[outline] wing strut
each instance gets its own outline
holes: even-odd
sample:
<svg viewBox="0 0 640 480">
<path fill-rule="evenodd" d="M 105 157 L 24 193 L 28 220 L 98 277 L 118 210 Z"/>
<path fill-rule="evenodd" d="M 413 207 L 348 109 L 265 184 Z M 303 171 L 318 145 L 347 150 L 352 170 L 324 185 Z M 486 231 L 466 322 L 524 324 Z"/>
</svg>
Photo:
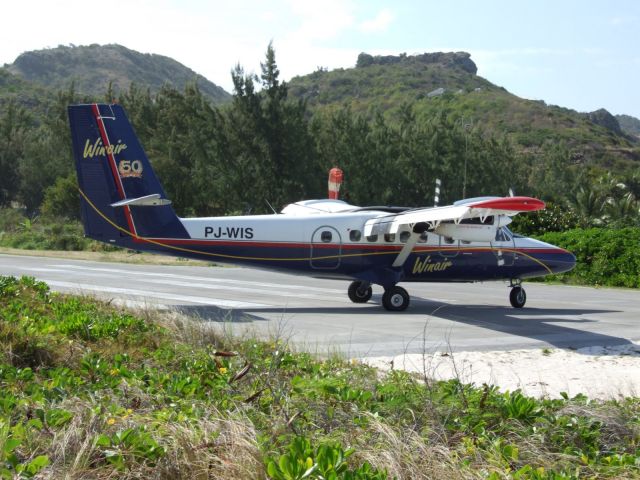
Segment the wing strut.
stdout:
<svg viewBox="0 0 640 480">
<path fill-rule="evenodd" d="M 403 266 L 409 256 L 423 233 L 429 229 L 429 225 L 423 222 L 411 225 L 412 228 L 410 237 L 409 238 L 394 261 L 391 267 L 399 267 Z"/>
</svg>

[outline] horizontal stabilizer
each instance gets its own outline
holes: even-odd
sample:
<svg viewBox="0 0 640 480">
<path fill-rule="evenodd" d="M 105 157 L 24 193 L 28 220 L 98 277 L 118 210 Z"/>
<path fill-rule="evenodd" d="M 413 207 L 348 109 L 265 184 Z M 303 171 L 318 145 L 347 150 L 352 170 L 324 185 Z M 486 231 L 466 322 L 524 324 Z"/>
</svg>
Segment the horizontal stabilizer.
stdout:
<svg viewBox="0 0 640 480">
<path fill-rule="evenodd" d="M 170 205 L 171 201 L 167 199 L 160 198 L 160 194 L 155 193 L 157 194 L 153 194 L 141 197 L 130 199 L 126 199 L 110 204 L 111 207 L 138 206 L 159 206 Z"/>
</svg>

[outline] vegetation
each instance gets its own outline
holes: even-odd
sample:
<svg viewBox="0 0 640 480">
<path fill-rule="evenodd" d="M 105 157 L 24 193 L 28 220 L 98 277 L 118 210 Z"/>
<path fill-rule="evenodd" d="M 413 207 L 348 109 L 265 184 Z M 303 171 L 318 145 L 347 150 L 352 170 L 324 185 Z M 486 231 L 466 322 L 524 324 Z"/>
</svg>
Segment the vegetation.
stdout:
<svg viewBox="0 0 640 480">
<path fill-rule="evenodd" d="M 418 123 L 443 114 L 452 123 L 466 124 L 485 135 L 499 137 L 506 136 L 520 154 L 541 154 L 541 149 L 560 142 L 564 143 L 574 161 L 584 164 L 601 164 L 619 163 L 629 169 L 633 164 L 628 160 L 640 160 L 640 153 L 637 137 L 623 134 L 615 118 L 603 109 L 588 115 L 568 109 L 520 98 L 476 75 L 476 67 L 466 54 L 458 52 L 392 57 L 375 57 L 365 54 L 360 55 L 356 68 L 329 71 L 320 69 L 311 74 L 293 78 L 289 84 L 293 96 L 307 99 L 313 112 L 333 112 L 345 106 L 371 119 L 380 111 L 389 119 L 397 119 L 406 104 L 412 104 Z M 628 119 L 618 117 L 625 125 L 629 125 Z"/>
<path fill-rule="evenodd" d="M 640 119 L 633 117 L 629 115 L 616 115 L 616 118 L 621 128 L 624 132 L 628 134 L 636 137 L 640 137 Z"/>
<path fill-rule="evenodd" d="M 640 402 L 636 399 L 599 403 L 583 397 L 537 400 L 516 392 L 500 392 L 495 387 L 464 385 L 456 380 L 440 382 L 394 370 L 385 373 L 343 358 L 317 359 L 308 354 L 293 352 L 282 338 L 264 342 L 249 338 L 232 338 L 196 320 L 145 313 L 140 316 L 89 299 L 52 294 L 45 284 L 26 278 L 0 277 L 0 478 L 43 476 L 73 478 L 223 478 L 322 479 L 444 478 L 535 479 L 624 478 L 640 474 Z"/>
<path fill-rule="evenodd" d="M 572 252 L 577 258 L 576 267 L 570 272 L 559 276 L 561 281 L 589 285 L 640 288 L 640 256 L 637 249 L 640 244 L 640 227 L 628 227 L 619 229 L 605 229 L 601 228 L 577 229 L 560 232 L 548 232 L 538 238 L 543 241 L 558 245 Z"/>
<path fill-rule="evenodd" d="M 29 217 L 22 215 L 20 211 L 8 208 L 0 210 L 0 246 L 5 247 L 29 250 L 63 250 L 70 251 L 89 250 L 96 251 L 113 250 L 114 247 L 85 238 L 82 226 L 78 220 L 72 221 L 63 217 L 41 216 Z"/>
<path fill-rule="evenodd" d="M 128 89 L 131 84 L 145 85 L 154 93 L 159 91 L 165 84 L 169 84 L 181 90 L 190 82 L 196 82 L 205 97 L 210 101 L 217 104 L 231 100 L 229 94 L 202 76 L 169 57 L 153 54 L 143 54 L 120 45 L 114 44 L 101 46 L 94 44 L 87 46 L 65 46 L 23 53 L 11 64 L 5 67 L 6 71 L 35 84 L 55 90 L 65 90 L 73 80 L 77 89 L 84 94 L 98 97 L 108 91 L 115 96 Z"/>
</svg>

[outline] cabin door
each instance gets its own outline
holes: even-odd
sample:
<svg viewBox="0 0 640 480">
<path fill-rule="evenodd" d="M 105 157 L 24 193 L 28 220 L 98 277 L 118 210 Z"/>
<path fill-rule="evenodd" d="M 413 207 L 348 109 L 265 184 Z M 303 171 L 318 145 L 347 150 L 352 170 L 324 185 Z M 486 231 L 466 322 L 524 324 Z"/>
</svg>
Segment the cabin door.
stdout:
<svg viewBox="0 0 640 480">
<path fill-rule="evenodd" d="M 342 251 L 342 245 L 340 233 L 334 227 L 326 226 L 322 226 L 314 231 L 312 235 L 310 250 L 310 264 L 313 269 L 332 270 L 338 268 L 340 264 Z"/>
</svg>

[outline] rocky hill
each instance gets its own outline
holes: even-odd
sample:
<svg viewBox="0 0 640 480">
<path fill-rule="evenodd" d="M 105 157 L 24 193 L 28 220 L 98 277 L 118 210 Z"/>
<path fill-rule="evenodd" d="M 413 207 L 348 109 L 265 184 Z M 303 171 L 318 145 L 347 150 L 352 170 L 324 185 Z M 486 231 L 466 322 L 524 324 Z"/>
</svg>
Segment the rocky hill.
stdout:
<svg viewBox="0 0 640 480">
<path fill-rule="evenodd" d="M 201 92 L 215 104 L 222 104 L 231 98 L 229 93 L 187 67 L 168 57 L 154 54 L 144 54 L 116 44 L 102 46 L 94 44 L 87 46 L 60 46 L 56 48 L 26 52 L 20 55 L 13 64 L 5 65 L 3 70 L 15 76 L 41 86 L 55 90 L 67 89 L 73 80 L 77 91 L 85 95 L 103 97 L 111 81 L 115 92 L 128 89 L 132 82 L 141 87 L 149 87 L 153 93 L 168 83 L 181 91 L 188 82 L 197 82 Z M 5 73 L 4 78 L 9 78 Z"/>
<path fill-rule="evenodd" d="M 476 75 L 477 68 L 467 52 L 445 53 L 438 52 L 412 56 L 374 56 L 364 53 L 359 54 L 355 68 L 328 71 L 320 69 L 310 75 L 294 77 L 289 83 L 290 91 L 293 95 L 306 99 L 311 106 L 346 104 L 358 111 L 363 111 L 372 106 L 385 110 L 396 110 L 402 102 L 414 102 L 439 95 L 446 92 L 469 91 L 480 89 L 499 89 L 495 85 Z"/>
<path fill-rule="evenodd" d="M 619 124 L 621 129 L 626 133 L 630 135 L 634 136 L 640 139 L 640 119 L 629 115 L 617 115 L 615 117 Z"/>
<path fill-rule="evenodd" d="M 582 113 L 543 102 L 523 99 L 477 75 L 477 67 L 466 52 L 428 53 L 419 55 L 375 56 L 364 53 L 359 55 L 355 68 L 328 70 L 320 69 L 308 75 L 295 77 L 289 83 L 291 94 L 306 100 L 314 111 L 331 111 L 345 106 L 356 112 L 371 116 L 375 112 L 383 112 L 388 118 L 398 115 L 404 105 L 411 105 L 418 119 L 426 119 L 444 113 L 454 122 L 462 122 L 474 128 L 500 136 L 506 135 L 522 150 L 534 150 L 546 144 L 563 142 L 575 151 L 576 159 L 593 158 L 613 160 L 640 161 L 640 142 L 619 124 L 617 119 L 604 109 L 591 113 Z"/>
</svg>

